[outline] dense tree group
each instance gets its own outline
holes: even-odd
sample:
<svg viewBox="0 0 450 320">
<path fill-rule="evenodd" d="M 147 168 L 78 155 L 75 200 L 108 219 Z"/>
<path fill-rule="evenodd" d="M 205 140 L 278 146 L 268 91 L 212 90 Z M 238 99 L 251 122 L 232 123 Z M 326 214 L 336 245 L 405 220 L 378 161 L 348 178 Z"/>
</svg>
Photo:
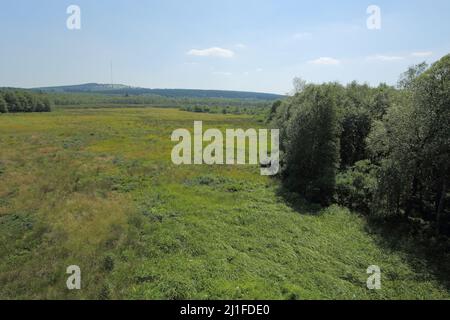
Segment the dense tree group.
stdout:
<svg viewBox="0 0 450 320">
<path fill-rule="evenodd" d="M 450 195 L 450 54 L 429 67 L 425 63 L 411 68 L 402 75 L 397 89 L 383 84 L 375 88 L 354 83 L 345 86 L 335 83 L 316 85 L 308 84 L 296 85 L 295 96 L 273 105 L 269 119 L 274 127 L 281 129 L 282 177 L 287 186 L 311 201 L 328 204 L 334 201 L 355 210 L 375 216 L 395 216 L 410 219 L 419 219 L 437 232 L 450 234 L 450 213 L 448 204 Z"/>
<path fill-rule="evenodd" d="M 9 112 L 13 113 L 20 112 L 51 112 L 51 103 L 47 96 L 42 94 L 33 93 L 28 91 L 22 90 L 12 90 L 9 89 L 5 90 L 0 90 L 0 113 L 4 113 Z"/>
</svg>

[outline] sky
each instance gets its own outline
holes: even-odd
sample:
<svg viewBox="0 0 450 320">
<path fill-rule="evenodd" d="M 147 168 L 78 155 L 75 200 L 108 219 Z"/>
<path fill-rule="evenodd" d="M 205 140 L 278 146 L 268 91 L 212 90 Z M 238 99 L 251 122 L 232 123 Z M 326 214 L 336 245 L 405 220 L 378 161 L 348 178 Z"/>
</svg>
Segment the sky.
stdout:
<svg viewBox="0 0 450 320">
<path fill-rule="evenodd" d="M 113 82 L 145 88 L 178 88 L 235 90 L 277 93 L 285 94 L 292 89 L 292 81 L 295 76 L 314 83 L 337 81 L 345 84 L 355 80 L 375 85 L 382 83 L 395 84 L 400 74 L 410 66 L 425 61 L 432 63 L 450 52 L 450 0 L 388 0 L 344 0 L 340 1 L 328 0 L 303 1 L 299 0 L 43 0 L 0 0 L 0 27 L 2 40 L 0 46 L 0 86 L 21 87 L 25 88 L 86 83 L 111 83 L 111 62 Z M 69 5 L 77 5 L 81 11 L 81 29 L 69 29 L 66 21 L 73 15 L 66 12 Z M 373 20 L 372 13 L 366 10 L 374 4 L 380 9 L 380 20 Z M 367 21 L 380 21 L 379 29 L 368 28 Z"/>
</svg>

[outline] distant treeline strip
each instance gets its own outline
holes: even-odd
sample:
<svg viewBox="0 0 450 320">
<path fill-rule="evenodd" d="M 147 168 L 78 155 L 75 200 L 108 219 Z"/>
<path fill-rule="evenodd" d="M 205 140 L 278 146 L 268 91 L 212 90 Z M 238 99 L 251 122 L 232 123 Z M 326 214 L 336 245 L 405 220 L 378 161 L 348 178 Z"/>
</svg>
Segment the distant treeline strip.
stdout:
<svg viewBox="0 0 450 320">
<path fill-rule="evenodd" d="M 207 97 L 203 98 L 176 97 L 176 98 L 165 97 L 157 95 L 131 95 L 127 94 L 123 95 L 88 93 L 49 93 L 49 95 L 56 105 L 61 107 L 72 106 L 95 105 L 116 104 L 120 106 L 127 105 L 140 105 L 160 107 L 193 107 L 269 107 L 272 102 L 267 100 L 249 99 L 221 98 L 211 98 Z"/>
<path fill-rule="evenodd" d="M 121 96 L 158 96 L 168 98 L 214 98 L 253 100 L 265 100 L 272 101 L 283 98 L 283 95 L 255 92 L 240 91 L 220 90 L 179 89 L 154 89 L 130 87 L 118 84 L 112 85 L 108 84 L 88 83 L 87 84 L 51 87 L 36 88 L 35 90 L 41 91 L 47 93 L 68 93 L 73 94 L 80 93 L 101 94 L 105 94 Z"/>
<path fill-rule="evenodd" d="M 0 113 L 4 113 L 31 112 L 50 112 L 52 108 L 52 104 L 50 100 L 47 95 L 32 92 L 24 90 L 19 90 L 5 89 L 0 91 Z"/>
</svg>

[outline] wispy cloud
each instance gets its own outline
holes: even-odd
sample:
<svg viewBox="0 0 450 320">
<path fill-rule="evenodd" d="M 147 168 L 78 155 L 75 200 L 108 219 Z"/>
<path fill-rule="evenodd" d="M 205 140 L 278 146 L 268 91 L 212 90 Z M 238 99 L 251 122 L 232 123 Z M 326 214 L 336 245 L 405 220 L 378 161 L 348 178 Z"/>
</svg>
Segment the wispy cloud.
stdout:
<svg viewBox="0 0 450 320">
<path fill-rule="evenodd" d="M 235 53 L 231 50 L 218 47 L 211 47 L 213 48 L 201 49 L 192 49 L 186 53 L 189 55 L 203 57 L 215 57 L 226 58 L 230 58 L 234 57 Z"/>
<path fill-rule="evenodd" d="M 413 52 L 411 55 L 414 57 L 428 57 L 433 55 L 433 52 L 429 51 L 425 51 L 421 52 Z"/>
<path fill-rule="evenodd" d="M 400 56 L 401 55 L 396 56 L 392 55 L 375 55 L 366 57 L 366 60 L 371 61 L 391 62 L 404 60 L 409 58 L 412 57 L 418 57 L 422 58 L 432 56 L 434 52 L 428 51 L 425 51 L 421 52 L 414 52 L 408 55 Z"/>
<path fill-rule="evenodd" d="M 367 60 L 372 61 L 379 61 L 388 62 L 395 61 L 404 60 L 404 57 L 400 56 L 396 56 L 380 55 L 373 55 L 375 56 L 370 56 L 366 58 Z"/>
<path fill-rule="evenodd" d="M 293 35 L 293 39 L 298 40 L 305 40 L 310 39 L 312 38 L 312 34 L 308 32 L 298 32 L 300 33 L 296 33 Z"/>
<path fill-rule="evenodd" d="M 242 43 L 238 43 L 234 46 L 238 49 L 243 49 L 247 48 L 247 45 L 246 45 Z"/>
<path fill-rule="evenodd" d="M 338 65 L 341 63 L 340 60 L 334 58 L 328 57 L 320 57 L 320 58 L 313 60 L 312 60 L 308 62 L 309 64 L 320 65 Z"/>
</svg>

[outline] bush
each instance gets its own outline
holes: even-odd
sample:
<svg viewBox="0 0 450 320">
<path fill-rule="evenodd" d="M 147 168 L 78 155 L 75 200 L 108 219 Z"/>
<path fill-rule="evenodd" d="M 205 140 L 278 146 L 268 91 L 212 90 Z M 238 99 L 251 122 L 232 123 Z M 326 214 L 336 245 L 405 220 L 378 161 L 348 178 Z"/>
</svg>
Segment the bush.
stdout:
<svg viewBox="0 0 450 320">
<path fill-rule="evenodd" d="M 115 262 L 114 264 L 114 258 L 110 255 L 108 255 L 103 258 L 102 265 L 103 270 L 110 272 L 114 269 Z"/>
<path fill-rule="evenodd" d="M 355 163 L 356 165 L 347 170 L 338 174 L 336 178 L 336 199 L 337 203 L 350 209 L 365 213 L 370 213 L 373 201 L 373 198 L 377 189 L 377 177 L 378 167 L 370 163 L 369 159 Z"/>
</svg>

